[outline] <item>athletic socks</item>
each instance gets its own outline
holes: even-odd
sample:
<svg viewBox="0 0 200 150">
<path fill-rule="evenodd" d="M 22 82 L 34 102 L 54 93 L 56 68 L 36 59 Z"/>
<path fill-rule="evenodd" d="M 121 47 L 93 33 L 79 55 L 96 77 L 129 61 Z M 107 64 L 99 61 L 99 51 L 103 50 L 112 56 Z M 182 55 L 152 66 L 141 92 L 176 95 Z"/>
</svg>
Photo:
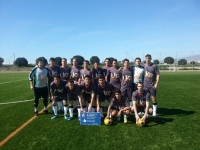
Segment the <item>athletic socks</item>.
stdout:
<svg viewBox="0 0 200 150">
<path fill-rule="evenodd" d="M 73 106 L 69 106 L 69 113 L 71 118 L 73 118 Z"/>
<path fill-rule="evenodd" d="M 34 112 L 37 112 L 38 111 L 37 107 L 34 107 Z"/>
<path fill-rule="evenodd" d="M 66 117 L 68 110 L 68 106 L 64 106 L 64 114 Z"/>
<path fill-rule="evenodd" d="M 77 106 L 78 114 L 78 119 L 80 116 L 80 106 Z"/>
<path fill-rule="evenodd" d="M 156 116 L 157 115 L 156 111 L 157 113 L 157 102 L 155 103 L 153 103 L 153 116 Z"/>
<path fill-rule="evenodd" d="M 44 106 L 44 110 L 47 110 L 47 108 L 48 107 Z"/>
<path fill-rule="evenodd" d="M 54 115 L 57 116 L 58 115 L 57 112 L 57 106 L 53 106 Z"/>
</svg>

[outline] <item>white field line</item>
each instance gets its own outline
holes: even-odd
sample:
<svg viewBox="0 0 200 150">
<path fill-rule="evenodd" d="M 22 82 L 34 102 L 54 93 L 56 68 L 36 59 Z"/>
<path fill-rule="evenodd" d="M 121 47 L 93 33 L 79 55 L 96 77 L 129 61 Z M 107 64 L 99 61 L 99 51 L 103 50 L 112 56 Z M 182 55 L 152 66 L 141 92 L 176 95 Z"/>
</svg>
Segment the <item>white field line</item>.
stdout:
<svg viewBox="0 0 200 150">
<path fill-rule="evenodd" d="M 35 99 L 30 99 L 32 100 L 25 100 L 21 101 L 9 102 L 0 103 L 0 105 L 11 104 L 15 103 L 19 103 L 32 101 Z"/>
<path fill-rule="evenodd" d="M 1 84 L 5 84 L 13 82 L 17 82 L 27 80 L 28 82 L 28 79 L 25 79 L 21 80 L 17 80 L 13 81 L 5 82 L 0 83 Z"/>
</svg>

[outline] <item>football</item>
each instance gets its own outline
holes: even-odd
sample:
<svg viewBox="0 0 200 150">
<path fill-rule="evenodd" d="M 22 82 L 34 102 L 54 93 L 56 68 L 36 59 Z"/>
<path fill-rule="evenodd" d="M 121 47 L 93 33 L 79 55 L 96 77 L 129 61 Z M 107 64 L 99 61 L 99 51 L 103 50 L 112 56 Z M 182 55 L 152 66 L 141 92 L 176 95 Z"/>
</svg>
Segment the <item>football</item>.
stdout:
<svg viewBox="0 0 200 150">
<path fill-rule="evenodd" d="M 142 127 L 145 125 L 145 121 L 144 120 L 140 118 L 136 123 L 137 126 Z"/>
<path fill-rule="evenodd" d="M 112 119 L 104 119 L 104 124 L 109 126 L 110 125 L 112 124 Z"/>
</svg>

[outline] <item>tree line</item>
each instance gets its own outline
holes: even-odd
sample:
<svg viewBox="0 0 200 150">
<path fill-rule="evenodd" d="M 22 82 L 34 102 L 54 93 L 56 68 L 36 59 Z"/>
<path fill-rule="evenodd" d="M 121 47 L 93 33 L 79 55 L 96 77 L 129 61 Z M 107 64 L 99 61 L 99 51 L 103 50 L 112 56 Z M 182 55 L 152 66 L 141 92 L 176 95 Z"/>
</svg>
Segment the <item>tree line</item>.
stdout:
<svg viewBox="0 0 200 150">
<path fill-rule="evenodd" d="M 22 57 L 18 57 L 20 58 L 17 58 L 14 62 L 15 65 L 20 67 L 24 67 L 28 66 L 28 62 L 26 58 Z M 73 58 L 76 58 L 78 63 L 78 65 L 82 65 L 84 60 L 85 60 L 83 56 L 77 55 L 76 55 L 72 57 L 70 61 L 72 63 Z M 174 58 L 171 57 L 167 57 L 164 59 L 164 63 L 170 64 L 174 64 Z M 89 61 L 90 61 L 91 64 L 94 64 L 94 62 L 99 62 L 100 64 L 100 60 L 98 56 L 92 56 Z M 178 61 L 178 65 L 185 65 L 187 64 L 187 60 L 185 59 L 181 59 Z M 57 65 L 61 66 L 61 64 L 62 58 L 60 57 L 55 57 L 56 63 Z M 40 57 L 36 59 L 36 63 L 38 59 L 41 58 L 44 60 L 45 65 L 49 63 L 48 62 L 46 58 L 44 57 Z M 4 61 L 4 59 L 0 57 L 0 66 L 2 66 Z M 158 59 L 157 59 L 153 61 L 153 63 L 158 64 L 160 63 Z M 116 59 L 112 57 L 109 57 L 109 59 L 111 63 L 113 59 Z M 195 62 L 193 61 L 191 61 L 190 64 L 195 64 Z M 119 60 L 118 63 L 121 63 Z M 144 63 L 146 62 L 144 61 L 143 61 Z"/>
</svg>

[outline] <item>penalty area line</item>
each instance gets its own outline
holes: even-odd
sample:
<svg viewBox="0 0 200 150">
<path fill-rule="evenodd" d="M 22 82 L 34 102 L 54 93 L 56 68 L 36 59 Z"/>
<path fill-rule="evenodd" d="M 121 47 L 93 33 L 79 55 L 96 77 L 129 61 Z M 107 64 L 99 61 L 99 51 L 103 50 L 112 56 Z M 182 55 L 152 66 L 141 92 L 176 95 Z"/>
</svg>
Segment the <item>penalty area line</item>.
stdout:
<svg viewBox="0 0 200 150">
<path fill-rule="evenodd" d="M 1 84 L 5 84 L 13 82 L 17 82 L 26 80 L 28 79 L 23 79 L 25 80 L 17 80 L 13 81 L 5 82 L 0 83 Z"/>
<path fill-rule="evenodd" d="M 13 132 L 9 135 L 3 140 L 0 142 L 0 147 L 1 147 L 7 142 L 14 136 L 18 133 L 25 127 L 30 123 L 36 118 L 38 117 L 36 116 L 34 116 L 32 117 L 18 128 Z M 43 108 L 39 113 L 40 115 L 43 111 Z M 50 107 L 50 103 L 47 107 L 49 108 Z"/>
<path fill-rule="evenodd" d="M 19 103 L 32 101 L 35 99 L 30 99 L 32 100 L 25 100 L 21 101 L 9 102 L 0 103 L 0 105 L 4 105 L 9 104 Z"/>
</svg>

